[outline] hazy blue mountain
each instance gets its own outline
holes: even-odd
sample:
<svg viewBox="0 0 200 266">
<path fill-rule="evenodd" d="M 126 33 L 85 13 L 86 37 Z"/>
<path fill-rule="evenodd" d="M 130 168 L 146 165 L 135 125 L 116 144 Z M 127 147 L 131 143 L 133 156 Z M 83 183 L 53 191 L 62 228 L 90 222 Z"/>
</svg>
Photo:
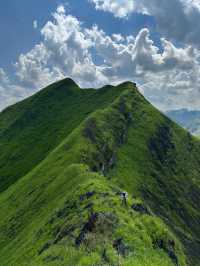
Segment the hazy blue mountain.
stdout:
<svg viewBox="0 0 200 266">
<path fill-rule="evenodd" d="M 189 130 L 192 134 L 196 135 L 200 135 L 200 111 L 197 110 L 191 111 L 187 109 L 180 109 L 178 110 L 173 110 L 169 111 L 166 113 L 168 117 L 169 117 L 183 127 Z"/>
</svg>

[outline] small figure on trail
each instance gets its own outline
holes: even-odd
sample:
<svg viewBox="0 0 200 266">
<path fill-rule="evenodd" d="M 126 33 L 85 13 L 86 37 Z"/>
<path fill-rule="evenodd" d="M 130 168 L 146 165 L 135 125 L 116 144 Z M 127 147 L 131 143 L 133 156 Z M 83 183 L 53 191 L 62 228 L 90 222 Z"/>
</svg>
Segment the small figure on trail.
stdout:
<svg viewBox="0 0 200 266">
<path fill-rule="evenodd" d="M 122 204 L 122 205 L 127 206 L 128 193 L 126 192 L 121 192 Z"/>
</svg>

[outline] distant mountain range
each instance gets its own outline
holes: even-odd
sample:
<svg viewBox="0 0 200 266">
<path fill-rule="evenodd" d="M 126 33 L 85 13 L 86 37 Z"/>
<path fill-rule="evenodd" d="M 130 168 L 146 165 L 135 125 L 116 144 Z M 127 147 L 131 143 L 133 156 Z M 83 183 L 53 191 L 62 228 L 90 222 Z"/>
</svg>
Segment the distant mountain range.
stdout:
<svg viewBox="0 0 200 266">
<path fill-rule="evenodd" d="M 65 79 L 47 87 L 31 97 L 8 108 L 0 114 L 0 266 L 7 266 L 158 266 L 200 266 L 200 140 L 194 137 L 156 109 L 140 94 L 135 84 L 128 82 L 115 86 L 106 86 L 100 89 L 81 89 L 72 79 Z"/>
<path fill-rule="evenodd" d="M 200 136 L 200 111 L 192 111 L 185 109 L 181 109 L 177 110 L 173 110 L 166 112 L 166 115 L 183 127 L 190 131 L 191 133 L 195 135 Z"/>
</svg>

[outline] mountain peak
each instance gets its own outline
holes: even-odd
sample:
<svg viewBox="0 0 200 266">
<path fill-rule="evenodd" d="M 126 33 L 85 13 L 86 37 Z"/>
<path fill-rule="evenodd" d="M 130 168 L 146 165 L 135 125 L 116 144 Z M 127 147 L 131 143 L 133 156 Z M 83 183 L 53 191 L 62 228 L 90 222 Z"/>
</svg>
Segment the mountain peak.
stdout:
<svg viewBox="0 0 200 266">
<path fill-rule="evenodd" d="M 126 81 L 121 83 L 120 82 L 119 86 L 124 86 L 132 88 L 137 88 L 137 84 L 134 82 L 130 81 Z"/>
<path fill-rule="evenodd" d="M 67 77 L 63 79 L 62 79 L 58 81 L 57 81 L 46 88 L 50 88 L 49 87 L 54 89 L 63 87 L 67 86 L 69 88 L 73 88 L 71 89 L 78 88 L 79 88 L 78 84 L 72 79 L 68 77 Z"/>
<path fill-rule="evenodd" d="M 67 77 L 65 78 L 61 81 L 67 85 L 74 85 L 78 87 L 77 83 L 71 78 Z"/>
</svg>

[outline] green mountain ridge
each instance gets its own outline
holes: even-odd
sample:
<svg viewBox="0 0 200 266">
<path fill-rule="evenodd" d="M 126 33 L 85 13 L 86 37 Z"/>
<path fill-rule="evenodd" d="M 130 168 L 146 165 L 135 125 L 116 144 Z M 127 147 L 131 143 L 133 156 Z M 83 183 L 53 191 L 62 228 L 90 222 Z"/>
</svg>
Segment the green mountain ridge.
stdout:
<svg viewBox="0 0 200 266">
<path fill-rule="evenodd" d="M 140 266 L 179 265 L 200 265 L 200 181 L 199 177 L 200 169 L 200 142 L 155 109 L 138 91 L 134 83 L 127 82 L 115 87 L 107 86 L 98 90 L 91 89 L 82 90 L 69 78 L 48 87 L 32 97 L 5 110 L 0 115 L 0 141 L 1 145 L 0 170 L 1 191 L 0 196 L 0 253 L 1 265 L 79 265 L 126 265 Z M 129 197 L 126 202 L 121 194 L 126 191 Z"/>
</svg>

